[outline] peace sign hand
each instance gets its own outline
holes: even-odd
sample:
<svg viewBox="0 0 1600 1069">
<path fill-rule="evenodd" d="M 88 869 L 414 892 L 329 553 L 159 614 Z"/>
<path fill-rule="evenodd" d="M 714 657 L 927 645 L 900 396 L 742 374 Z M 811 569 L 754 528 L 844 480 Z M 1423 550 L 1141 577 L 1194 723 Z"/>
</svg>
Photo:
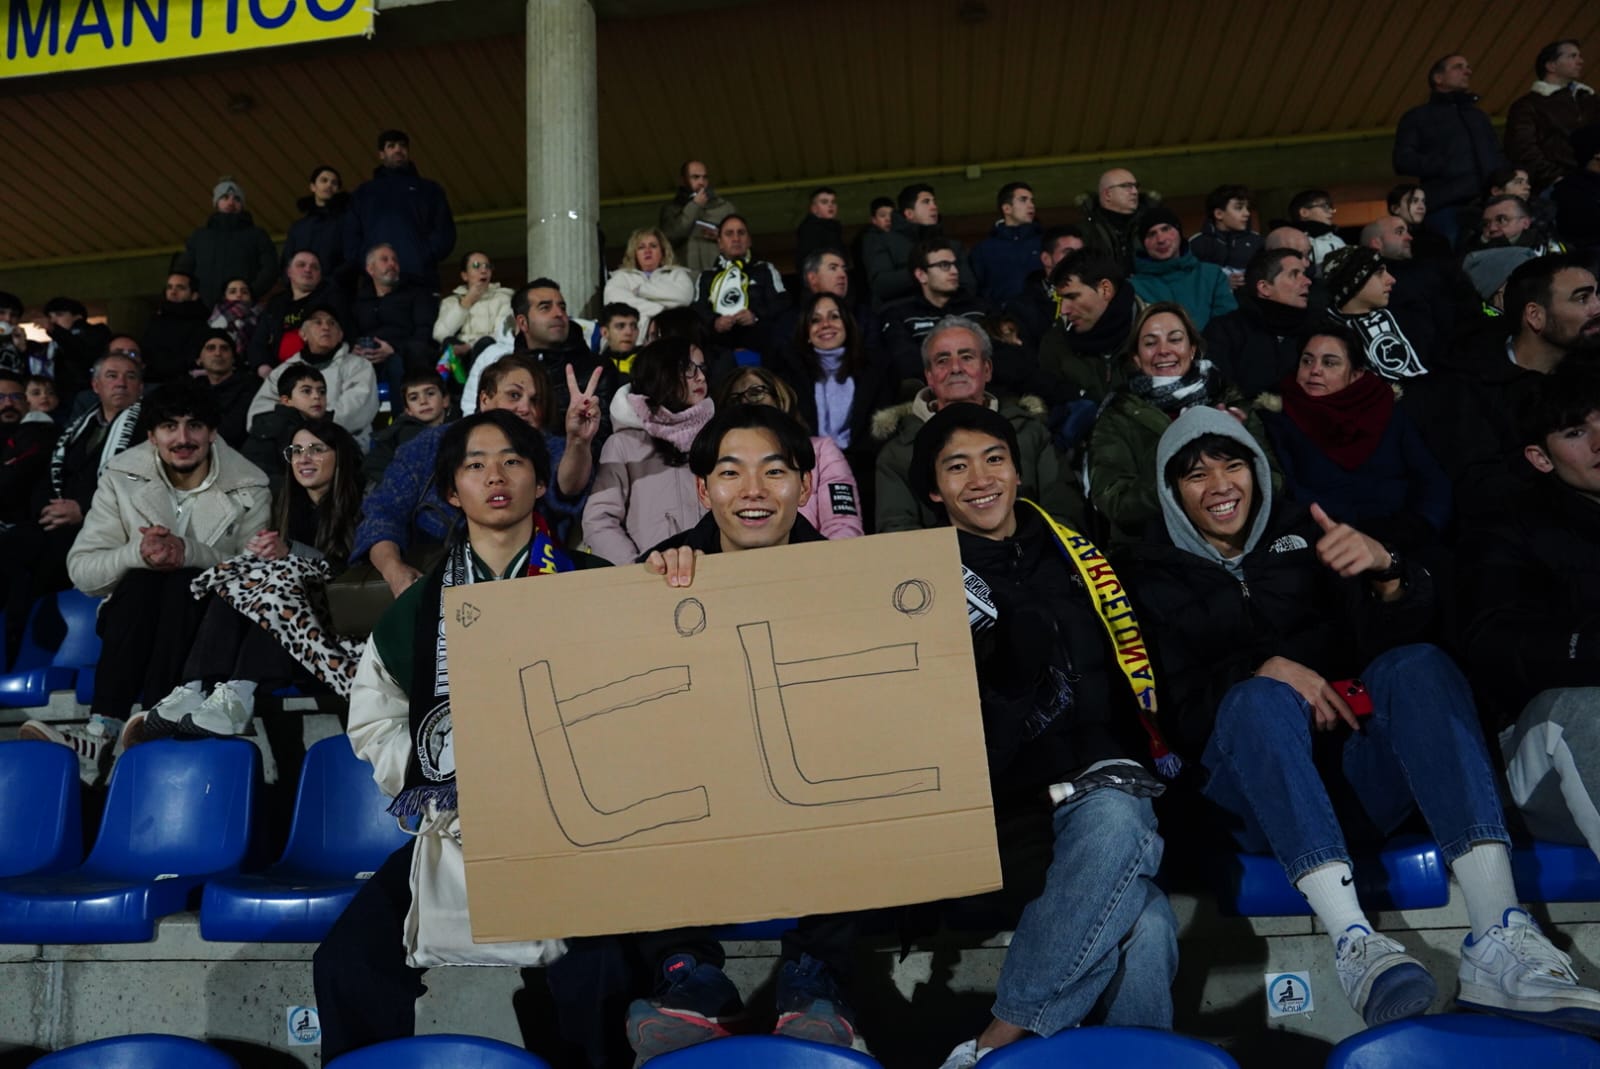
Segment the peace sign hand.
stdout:
<svg viewBox="0 0 1600 1069">
<path fill-rule="evenodd" d="M 587 444 L 592 442 L 600 425 L 600 407 L 596 394 L 603 368 L 595 367 L 584 390 L 579 390 L 573 364 L 567 363 L 565 370 L 570 399 L 565 418 L 565 430 L 568 440 Z"/>
</svg>

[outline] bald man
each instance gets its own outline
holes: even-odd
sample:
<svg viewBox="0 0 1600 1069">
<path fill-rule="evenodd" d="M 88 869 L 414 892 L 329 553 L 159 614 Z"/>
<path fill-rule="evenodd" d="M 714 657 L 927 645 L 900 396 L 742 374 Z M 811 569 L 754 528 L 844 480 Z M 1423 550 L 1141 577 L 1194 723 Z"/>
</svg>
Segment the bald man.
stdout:
<svg viewBox="0 0 1600 1069">
<path fill-rule="evenodd" d="M 1131 274 L 1134 264 L 1134 255 L 1139 246 L 1137 231 L 1139 219 L 1148 208 L 1160 201 L 1159 193 L 1141 191 L 1138 180 L 1132 172 L 1122 168 L 1112 168 L 1100 175 L 1096 193 L 1081 195 L 1079 203 L 1086 246 L 1112 255 L 1127 273 Z"/>
</svg>

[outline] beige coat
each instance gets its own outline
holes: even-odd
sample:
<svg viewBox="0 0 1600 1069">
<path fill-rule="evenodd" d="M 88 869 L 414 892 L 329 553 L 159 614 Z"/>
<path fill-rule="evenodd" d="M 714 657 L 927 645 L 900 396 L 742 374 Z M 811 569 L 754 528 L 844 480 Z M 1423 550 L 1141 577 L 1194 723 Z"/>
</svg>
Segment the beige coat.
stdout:
<svg viewBox="0 0 1600 1069">
<path fill-rule="evenodd" d="M 109 595 L 128 571 L 147 567 L 140 554 L 141 527 L 158 525 L 175 530 L 178 525 L 170 484 L 165 480 L 154 445 L 146 441 L 114 457 L 102 473 L 82 529 L 67 557 L 68 573 L 75 587 L 92 596 Z M 212 446 L 211 461 L 214 480 L 190 500 L 183 566 L 205 569 L 242 552 L 247 541 L 270 523 L 270 495 L 267 476 L 219 438 Z"/>
<path fill-rule="evenodd" d="M 363 358 L 353 355 L 347 345 L 341 344 L 328 366 L 322 370 L 327 390 L 327 406 L 335 423 L 349 431 L 365 449 L 370 441 L 371 424 L 379 409 L 377 380 L 373 365 Z M 278 381 L 286 368 L 297 362 L 303 362 L 303 356 L 298 354 L 273 369 L 263 382 L 248 409 L 247 422 L 252 424 L 257 416 L 272 411 L 278 400 Z"/>
</svg>

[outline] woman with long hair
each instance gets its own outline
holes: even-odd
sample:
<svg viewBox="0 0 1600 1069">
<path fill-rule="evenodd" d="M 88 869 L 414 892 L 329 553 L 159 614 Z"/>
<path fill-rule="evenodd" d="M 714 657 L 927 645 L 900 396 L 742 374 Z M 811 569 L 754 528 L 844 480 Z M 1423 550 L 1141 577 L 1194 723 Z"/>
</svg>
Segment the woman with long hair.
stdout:
<svg viewBox="0 0 1600 1069">
<path fill-rule="evenodd" d="M 812 494 L 799 511 L 825 538 L 836 539 L 861 536 L 864 532 L 860 490 L 846 458 L 832 439 L 814 435 L 810 437 L 817 461 L 812 474 Z M 715 408 L 719 411 L 736 404 L 764 404 L 774 406 L 803 423 L 794 389 L 768 367 L 743 367 L 722 381 L 715 394 Z"/>
<path fill-rule="evenodd" d="M 829 292 L 811 294 L 801 306 L 795 334 L 774 363 L 775 369 L 796 394 L 797 406 L 793 414 L 820 436 L 831 439 L 848 459 L 859 481 L 871 479 L 874 451 L 870 423 L 875 412 L 894 403 L 895 399 L 886 366 L 872 360 L 860 335 L 856 319 L 842 300 Z"/>
<path fill-rule="evenodd" d="M 599 465 L 582 519 L 584 542 L 590 551 L 616 564 L 631 563 L 652 546 L 696 524 L 705 513 L 687 462 L 690 444 L 712 416 L 713 404 L 708 395 L 706 357 L 699 347 L 681 338 L 666 338 L 643 347 L 635 358 L 631 382 L 617 391 L 611 405 L 613 432 L 601 450 Z"/>
<path fill-rule="evenodd" d="M 690 306 L 695 298 L 696 275 L 686 268 L 677 265 L 672 245 L 658 227 L 645 227 L 634 231 L 629 237 L 620 266 L 608 279 L 604 291 L 604 304 L 623 303 L 635 308 L 639 315 L 639 338 L 647 339 L 650 320 L 667 309 Z"/>
</svg>

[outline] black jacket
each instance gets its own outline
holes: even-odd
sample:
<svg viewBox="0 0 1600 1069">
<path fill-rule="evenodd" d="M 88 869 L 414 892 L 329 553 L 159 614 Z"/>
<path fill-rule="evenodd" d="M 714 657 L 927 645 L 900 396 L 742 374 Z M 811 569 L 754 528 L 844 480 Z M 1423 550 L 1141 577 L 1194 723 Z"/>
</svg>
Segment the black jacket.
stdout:
<svg viewBox="0 0 1600 1069">
<path fill-rule="evenodd" d="M 994 624 L 972 635 L 991 784 L 996 801 L 1038 795 L 1050 784 L 1067 781 L 1093 762 L 1117 758 L 1143 759 L 1144 754 L 1132 694 L 1118 671 L 1107 635 L 1081 579 L 1038 514 L 1023 504 L 1017 508 L 1017 529 L 1012 538 L 994 540 L 959 532 L 961 562 L 986 584 L 997 616 Z M 1071 696 L 1066 702 L 1059 697 L 1062 684 Z"/>
<path fill-rule="evenodd" d="M 220 437 L 230 446 L 237 450 L 241 450 L 247 437 L 246 424 L 249 406 L 260 386 L 261 380 L 251 368 L 240 365 L 230 377 L 215 385 L 206 382 L 207 387 L 221 414 L 220 424 L 217 429 Z"/>
<path fill-rule="evenodd" d="M 0 524 L 16 524 L 34 519 L 38 514 L 32 507 L 36 487 L 47 478 L 51 453 L 60 430 L 53 421 L 28 421 L 15 424 L 0 432 Z"/>
<path fill-rule="evenodd" d="M 198 300 L 176 303 L 163 300 L 147 326 L 140 342 L 144 368 L 144 378 L 147 384 L 159 384 L 185 377 L 195 365 L 200 351 L 210 330 L 208 306 Z"/>
<path fill-rule="evenodd" d="M 1600 504 L 1546 475 L 1520 508 L 1506 511 L 1505 518 L 1464 543 L 1467 623 L 1465 667 L 1480 696 L 1486 722 L 1494 731 L 1515 720 L 1529 700 L 1548 687 L 1600 687 Z"/>
<path fill-rule="evenodd" d="M 808 212 L 796 228 L 794 259 L 797 269 L 810 252 L 822 250 L 834 250 L 845 256 L 846 248 L 842 226 L 837 219 L 824 220 Z"/>
<path fill-rule="evenodd" d="M 722 553 L 720 529 L 717 525 L 715 515 L 708 512 L 695 526 L 680 532 L 659 543 L 640 555 L 638 560 L 643 563 L 653 552 L 685 546 L 707 554 Z M 797 513 L 790 535 L 789 544 L 795 544 L 828 540 L 807 520 Z"/>
<path fill-rule="evenodd" d="M 1272 301 L 1269 308 L 1250 296 L 1243 296 L 1236 310 L 1210 320 L 1202 330 L 1206 346 L 1206 355 L 1248 401 L 1262 393 L 1277 390 L 1282 380 L 1297 368 L 1299 355 L 1299 333 L 1310 321 L 1310 309 L 1296 309 Z"/>
<path fill-rule="evenodd" d="M 351 335 L 347 340 L 353 345 L 361 338 L 372 337 L 388 342 L 403 357 L 409 352 L 436 349 L 432 333 L 440 302 L 427 287 L 403 281 L 386 295 L 379 296 L 369 279 L 364 279 L 351 312 Z"/>
<path fill-rule="evenodd" d="M 1362 578 L 1343 580 L 1317 560 L 1315 546 L 1323 533 L 1303 507 L 1279 502 L 1256 545 L 1241 561 L 1242 580 L 1218 563 L 1175 546 L 1160 523 L 1151 526 L 1149 541 L 1131 547 L 1118 572 L 1129 587 L 1148 638 L 1160 688 L 1160 717 L 1168 740 L 1183 756 L 1199 758 L 1213 729 L 1218 706 L 1228 691 L 1274 655 L 1295 660 L 1331 680 L 1355 677 L 1378 652 L 1424 638 L 1432 619 L 1434 588 L 1430 573 L 1408 560 L 1401 598 L 1386 604 L 1371 594 L 1371 584 Z"/>
<path fill-rule="evenodd" d="M 291 444 L 295 434 L 310 423 L 299 410 L 278 402 L 273 409 L 258 415 L 250 425 L 248 436 L 241 450 L 243 456 L 268 476 L 270 486 L 275 494 L 284 478 L 287 466 L 281 451 Z"/>
<path fill-rule="evenodd" d="M 354 263 L 345 259 L 345 241 L 352 198 L 349 193 L 339 192 L 326 205 L 319 207 L 312 196 L 301 197 L 296 206 L 304 214 L 290 225 L 281 252 L 280 261 L 285 268 L 296 252 L 309 251 L 317 255 L 324 278 L 337 279 L 345 273 L 346 263 L 353 267 Z"/>
<path fill-rule="evenodd" d="M 1223 231 L 1216 227 L 1214 220 L 1205 224 L 1201 231 L 1189 240 L 1189 250 L 1198 260 L 1241 272 L 1248 266 L 1252 258 L 1262 249 L 1263 237 L 1254 231 Z"/>
<path fill-rule="evenodd" d="M 865 366 L 855 376 L 855 387 L 848 420 L 851 445 L 846 454 L 864 466 L 853 463 L 852 468 L 871 474 L 870 458 L 875 451 L 871 428 L 873 414 L 898 400 L 898 382 L 892 380 L 887 363 L 882 357 L 868 354 Z M 816 385 L 799 353 L 785 349 L 777 360 L 765 362 L 796 392 L 799 416 L 812 433 L 821 434 L 817 416 Z"/>
<path fill-rule="evenodd" d="M 227 284 L 232 278 L 243 278 L 249 282 L 253 294 L 258 300 L 272 286 L 278 272 L 276 251 L 267 232 L 255 224 L 249 212 L 226 213 L 218 211 L 212 213 L 205 225 L 192 232 L 183 251 L 175 259 L 173 269 L 194 276 L 197 282 L 200 299 L 208 309 L 220 301 Z"/>
<path fill-rule="evenodd" d="M 713 281 L 726 262 L 720 255 L 714 267 L 701 272 L 696 285 L 696 295 L 693 306 L 706 328 L 706 336 L 715 344 L 732 349 L 749 349 L 765 355 L 770 346 L 782 344 L 783 339 L 769 337 L 770 331 L 774 323 L 791 302 L 775 267 L 766 261 L 747 259 L 745 265 L 749 280 L 747 294 L 748 307 L 757 321 L 749 326 L 736 326 L 720 334 L 714 330 L 715 319 L 727 313 L 712 307 L 711 291 Z"/>
<path fill-rule="evenodd" d="M 366 249 L 384 242 L 394 247 L 404 277 L 433 292 L 439 285 L 437 262 L 452 251 L 456 238 L 455 223 L 443 188 L 436 182 L 420 177 L 414 164 L 408 163 L 399 168 L 375 167 L 372 178 L 358 187 L 353 196 L 344 231 L 344 259 L 353 266 L 364 263 Z"/>
<path fill-rule="evenodd" d="M 529 357 L 540 365 L 546 376 L 549 394 L 544 410 L 546 425 L 556 433 L 562 433 L 571 396 L 566 379 L 566 367 L 571 366 L 580 389 L 586 387 L 594 369 L 599 366 L 602 372 L 596 388 L 596 397 L 600 411 L 600 426 L 591 445 L 595 471 L 599 470 L 599 454 L 612 429 L 610 410 L 611 400 L 625 379 L 610 359 L 602 359 L 587 348 L 579 325 L 571 323 L 566 341 L 560 346 L 548 349 L 529 350 L 523 335 L 517 335 L 514 351 Z"/>
<path fill-rule="evenodd" d="M 989 305 L 980 298 L 971 295 L 964 289 L 959 291 L 942 307 L 935 306 L 919 293 L 915 296 L 884 307 L 882 315 L 884 345 L 893 375 L 897 381 L 908 379 L 924 380 L 921 352 L 921 343 L 940 319 L 951 315 L 975 321 L 990 315 Z"/>
<path fill-rule="evenodd" d="M 1036 346 L 1060 314 L 1054 292 L 1042 270 L 1036 270 L 1025 279 L 1021 293 L 1006 302 L 1002 313 L 1016 321 L 1019 334 L 1025 343 Z"/>
<path fill-rule="evenodd" d="M 111 339 L 110 330 L 103 324 L 81 320 L 68 330 L 53 325 L 48 328 L 51 350 L 51 373 L 62 401 L 66 403 L 80 391 L 89 388 L 90 370 L 94 362 L 107 348 Z"/>
<path fill-rule="evenodd" d="M 300 350 L 298 331 L 307 309 L 316 304 L 327 303 L 335 309 L 347 341 L 352 342 L 358 335 L 352 333 L 351 317 L 346 301 L 333 281 L 325 276 L 316 289 L 303 298 L 296 299 L 291 290 L 281 291 L 269 301 L 260 316 L 248 350 L 241 361 L 242 366 L 253 369 L 263 366 L 273 368 Z M 286 333 L 294 338 L 285 352 L 280 352 L 280 346 Z"/>
<path fill-rule="evenodd" d="M 1553 187 L 1552 199 L 1556 207 L 1558 228 L 1574 251 L 1592 252 L 1600 247 L 1600 175 L 1579 169 Z"/>
<path fill-rule="evenodd" d="M 1475 105 L 1479 98 L 1468 91 L 1448 93 L 1432 92 L 1429 101 L 1404 113 L 1397 126 L 1392 161 L 1396 175 L 1416 175 L 1425 191 L 1430 212 L 1469 203 L 1483 191 L 1490 173 L 1507 164 L 1488 116 Z"/>
</svg>

